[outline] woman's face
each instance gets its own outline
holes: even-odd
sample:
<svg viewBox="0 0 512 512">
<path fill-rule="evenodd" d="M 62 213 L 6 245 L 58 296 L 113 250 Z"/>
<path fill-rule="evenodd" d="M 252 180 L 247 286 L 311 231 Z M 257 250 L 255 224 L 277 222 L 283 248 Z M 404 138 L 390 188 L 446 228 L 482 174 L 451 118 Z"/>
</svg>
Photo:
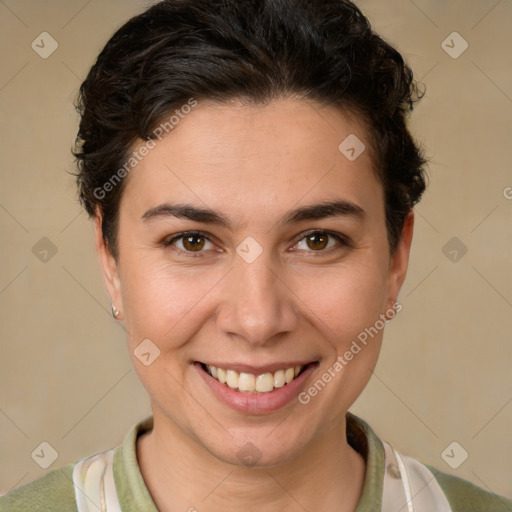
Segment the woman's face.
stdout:
<svg viewBox="0 0 512 512">
<path fill-rule="evenodd" d="M 336 426 L 344 425 L 344 414 L 366 385 L 379 354 L 385 311 L 391 312 L 405 274 L 412 229 L 412 214 L 408 217 L 403 240 L 392 256 L 388 247 L 382 186 L 374 174 L 365 129 L 333 108 L 291 99 L 274 101 L 266 106 L 247 106 L 235 101 L 227 104 L 200 103 L 164 138 L 156 144 L 129 175 L 120 206 L 118 238 L 119 256 L 117 263 L 106 252 L 97 226 L 97 239 L 108 290 L 126 325 L 130 353 L 136 370 L 151 399 L 156 426 L 177 432 L 192 444 L 227 462 L 269 465 L 290 460 L 310 448 Z"/>
</svg>

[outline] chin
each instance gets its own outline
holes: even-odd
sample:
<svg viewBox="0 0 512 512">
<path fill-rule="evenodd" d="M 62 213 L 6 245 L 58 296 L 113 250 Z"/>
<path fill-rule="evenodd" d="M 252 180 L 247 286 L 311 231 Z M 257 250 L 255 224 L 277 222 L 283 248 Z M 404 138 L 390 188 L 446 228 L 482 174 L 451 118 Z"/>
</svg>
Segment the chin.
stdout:
<svg viewBox="0 0 512 512">
<path fill-rule="evenodd" d="M 264 426 L 245 428 L 241 427 L 230 431 L 231 436 L 227 434 L 215 439 L 198 439 L 199 443 L 212 455 L 220 461 L 236 466 L 250 468 L 267 468 L 288 463 L 299 456 L 308 442 L 303 429 L 297 429 L 292 435 L 289 430 L 291 422 L 286 420 L 280 424 L 275 424 L 271 428 Z"/>
</svg>

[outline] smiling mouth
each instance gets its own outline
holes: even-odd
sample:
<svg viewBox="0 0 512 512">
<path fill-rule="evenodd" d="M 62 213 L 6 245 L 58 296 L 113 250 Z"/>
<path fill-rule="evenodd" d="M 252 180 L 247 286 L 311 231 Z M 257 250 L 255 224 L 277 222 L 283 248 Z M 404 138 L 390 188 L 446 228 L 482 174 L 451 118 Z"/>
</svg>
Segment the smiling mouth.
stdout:
<svg viewBox="0 0 512 512">
<path fill-rule="evenodd" d="M 310 363 L 302 365 L 280 369 L 274 372 L 267 372 L 256 375 L 251 373 L 239 372 L 235 370 L 222 368 L 210 365 L 204 363 L 200 363 L 203 370 L 216 380 L 228 387 L 234 390 L 245 393 L 270 393 L 289 384 L 296 378 L 302 374 L 306 368 L 317 363 Z"/>
</svg>

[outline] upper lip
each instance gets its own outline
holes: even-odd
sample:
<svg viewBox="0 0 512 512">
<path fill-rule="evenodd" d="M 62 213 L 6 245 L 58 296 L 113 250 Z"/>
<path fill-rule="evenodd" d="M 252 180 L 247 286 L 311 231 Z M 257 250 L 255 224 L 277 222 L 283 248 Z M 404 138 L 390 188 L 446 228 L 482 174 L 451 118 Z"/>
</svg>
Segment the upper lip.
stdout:
<svg viewBox="0 0 512 512">
<path fill-rule="evenodd" d="M 267 373 L 273 373 L 279 370 L 285 370 L 289 368 L 294 368 L 298 366 L 302 367 L 315 362 L 310 360 L 308 361 L 301 361 L 279 362 L 262 365 L 251 365 L 235 362 L 208 362 L 202 361 L 199 363 L 227 370 L 234 370 L 240 373 L 248 373 L 256 375 Z"/>
</svg>

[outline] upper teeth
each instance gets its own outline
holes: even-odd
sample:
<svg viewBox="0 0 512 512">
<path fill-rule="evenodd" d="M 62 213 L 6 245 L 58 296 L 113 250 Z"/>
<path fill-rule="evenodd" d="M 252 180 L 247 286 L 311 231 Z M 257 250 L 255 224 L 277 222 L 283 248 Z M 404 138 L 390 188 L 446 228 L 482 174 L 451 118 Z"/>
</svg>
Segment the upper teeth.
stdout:
<svg viewBox="0 0 512 512">
<path fill-rule="evenodd" d="M 257 375 L 220 368 L 206 364 L 209 374 L 223 384 L 227 384 L 230 388 L 248 392 L 270 392 L 275 388 L 279 388 L 291 382 L 300 372 L 304 366 L 298 366 L 280 370 L 273 373 L 265 373 Z"/>
</svg>

